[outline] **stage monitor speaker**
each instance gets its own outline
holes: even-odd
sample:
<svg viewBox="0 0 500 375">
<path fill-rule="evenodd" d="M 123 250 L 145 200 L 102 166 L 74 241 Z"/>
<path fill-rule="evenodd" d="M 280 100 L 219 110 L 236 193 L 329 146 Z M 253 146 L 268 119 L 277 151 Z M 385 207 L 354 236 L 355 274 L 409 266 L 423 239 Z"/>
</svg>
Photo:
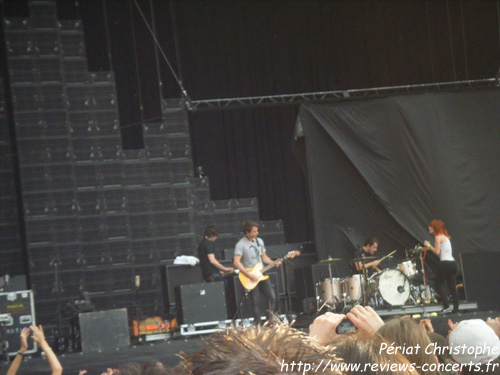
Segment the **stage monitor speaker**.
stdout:
<svg viewBox="0 0 500 375">
<path fill-rule="evenodd" d="M 477 301 L 478 307 L 482 310 L 494 310 L 499 308 L 498 301 L 498 287 L 500 284 L 500 272 L 498 272 L 498 266 L 500 263 L 500 252 L 476 252 L 474 253 L 461 253 L 460 255 L 463 271 L 463 280 L 465 288 L 465 292 L 466 296 L 469 301 Z"/>
<path fill-rule="evenodd" d="M 16 292 L 0 293 L 0 325 L 1 329 L 0 336 L 5 334 L 5 340 L 7 347 L 7 352 L 9 356 L 16 355 L 19 348 L 19 336 L 23 328 L 27 328 L 35 323 L 35 315 L 33 293 L 30 289 Z M 28 347 L 27 354 L 37 353 L 37 346 L 32 340 L 28 340 Z"/>
<path fill-rule="evenodd" d="M 236 312 L 240 302 L 244 296 L 244 290 L 240 281 L 236 275 L 232 281 L 234 294 L 231 298 L 233 298 L 231 317 L 232 318 Z M 276 298 L 276 309 L 278 308 L 279 300 L 279 295 L 278 291 L 279 279 L 277 269 L 274 269 L 266 274 L 268 275 L 274 290 Z M 252 311 L 250 298 L 249 296 L 247 300 L 243 301 L 242 306 L 238 314 L 237 318 L 239 319 L 250 318 L 254 316 Z M 266 301 L 264 297 L 261 292 L 260 305 L 260 310 L 262 312 L 263 316 L 268 308 Z"/>
<path fill-rule="evenodd" d="M 218 282 L 181 285 L 175 289 L 176 293 L 177 319 L 180 324 L 191 324 L 207 322 L 222 321 L 227 320 L 226 300 L 223 280 Z"/>
<path fill-rule="evenodd" d="M 130 344 L 130 333 L 128 325 L 127 309 L 119 309 L 94 312 L 80 313 L 79 318 L 82 347 L 82 353 L 111 351 L 129 346 Z"/>
</svg>

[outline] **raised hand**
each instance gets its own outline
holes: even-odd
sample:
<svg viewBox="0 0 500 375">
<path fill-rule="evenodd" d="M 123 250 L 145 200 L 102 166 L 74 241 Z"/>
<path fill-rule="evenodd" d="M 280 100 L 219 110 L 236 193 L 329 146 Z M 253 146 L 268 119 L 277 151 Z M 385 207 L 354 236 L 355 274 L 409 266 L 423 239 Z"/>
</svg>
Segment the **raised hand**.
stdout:
<svg viewBox="0 0 500 375">
<path fill-rule="evenodd" d="M 28 346 L 28 344 L 27 339 L 31 331 L 30 332 L 30 328 L 23 328 L 20 335 L 20 351 L 23 353 L 27 350 Z"/>
<path fill-rule="evenodd" d="M 31 328 L 30 329 L 33 334 L 32 336 L 32 340 L 35 341 L 38 345 L 42 345 L 42 343 L 46 342 L 43 330 L 43 328 L 41 325 L 37 326 L 33 325 L 29 327 Z"/>
<path fill-rule="evenodd" d="M 453 323 L 451 319 L 448 319 L 448 325 L 450 329 L 448 332 L 448 334 L 447 338 L 449 339 L 450 334 L 456 329 L 459 323 L 457 322 L 458 323 Z"/>
<path fill-rule="evenodd" d="M 428 333 L 433 333 L 434 331 L 434 327 L 433 329 L 432 323 L 430 319 L 422 319 L 421 321 L 420 319 L 419 326 L 421 327 Z"/>
<path fill-rule="evenodd" d="M 309 336 L 317 340 L 320 344 L 325 345 L 331 344 L 338 335 L 336 332 L 336 328 L 345 317 L 345 314 L 336 314 L 329 312 L 317 317 L 309 327 Z"/>
<path fill-rule="evenodd" d="M 352 308 L 350 312 L 346 315 L 349 320 L 357 327 L 359 331 L 364 333 L 370 337 L 374 337 L 379 329 L 384 323 L 378 314 L 369 306 L 364 307 L 360 305 L 357 305 Z"/>
</svg>

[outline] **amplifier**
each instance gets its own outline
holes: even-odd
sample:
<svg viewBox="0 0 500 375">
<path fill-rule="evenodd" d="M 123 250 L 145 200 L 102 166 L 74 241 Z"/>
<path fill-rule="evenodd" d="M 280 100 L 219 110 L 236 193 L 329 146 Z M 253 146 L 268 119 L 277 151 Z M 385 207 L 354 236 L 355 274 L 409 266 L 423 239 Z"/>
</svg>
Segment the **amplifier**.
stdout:
<svg viewBox="0 0 500 375">
<path fill-rule="evenodd" d="M 177 320 L 179 324 L 189 324 L 218 321 L 223 321 L 227 319 L 226 303 L 224 287 L 224 281 L 217 282 L 181 285 L 176 288 Z"/>
<path fill-rule="evenodd" d="M 12 356 L 16 355 L 20 347 L 20 341 L 19 336 L 23 328 L 25 328 L 35 324 L 35 313 L 33 295 L 32 290 L 26 290 L 14 292 L 0 293 L 0 314 L 2 314 L 2 318 L 0 323 L 2 340 L 5 340 L 8 355 Z M 29 339 L 26 354 L 37 353 L 37 347 L 33 340 Z"/>
<path fill-rule="evenodd" d="M 175 289 L 181 285 L 188 284 L 202 283 L 203 281 L 200 266 L 180 265 L 167 265 L 162 268 L 162 278 L 163 284 L 164 304 L 167 310 L 171 310 L 176 304 Z"/>
</svg>

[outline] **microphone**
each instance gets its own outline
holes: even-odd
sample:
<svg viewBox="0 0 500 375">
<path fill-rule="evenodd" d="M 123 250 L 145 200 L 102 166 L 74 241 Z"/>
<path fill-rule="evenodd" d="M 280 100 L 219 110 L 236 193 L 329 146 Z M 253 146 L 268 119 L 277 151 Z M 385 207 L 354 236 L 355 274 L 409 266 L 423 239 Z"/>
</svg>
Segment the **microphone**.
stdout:
<svg viewBox="0 0 500 375">
<path fill-rule="evenodd" d="M 136 275 L 135 278 L 135 287 L 138 288 L 140 287 L 140 275 Z"/>
</svg>

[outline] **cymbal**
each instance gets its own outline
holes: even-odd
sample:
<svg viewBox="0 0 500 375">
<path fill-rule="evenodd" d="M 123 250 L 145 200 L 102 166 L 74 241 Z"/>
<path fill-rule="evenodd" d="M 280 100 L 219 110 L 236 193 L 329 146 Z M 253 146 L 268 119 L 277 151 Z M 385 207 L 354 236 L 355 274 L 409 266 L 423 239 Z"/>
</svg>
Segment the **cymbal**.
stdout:
<svg viewBox="0 0 500 375">
<path fill-rule="evenodd" d="M 320 261 L 316 264 L 330 264 L 342 262 L 347 261 L 343 258 L 332 258 L 330 257 L 328 258 Z"/>
<path fill-rule="evenodd" d="M 377 257 L 375 256 L 365 256 L 363 257 L 351 259 L 348 261 L 355 262 L 362 261 L 360 262 L 367 261 L 371 261 L 377 259 Z"/>
</svg>

